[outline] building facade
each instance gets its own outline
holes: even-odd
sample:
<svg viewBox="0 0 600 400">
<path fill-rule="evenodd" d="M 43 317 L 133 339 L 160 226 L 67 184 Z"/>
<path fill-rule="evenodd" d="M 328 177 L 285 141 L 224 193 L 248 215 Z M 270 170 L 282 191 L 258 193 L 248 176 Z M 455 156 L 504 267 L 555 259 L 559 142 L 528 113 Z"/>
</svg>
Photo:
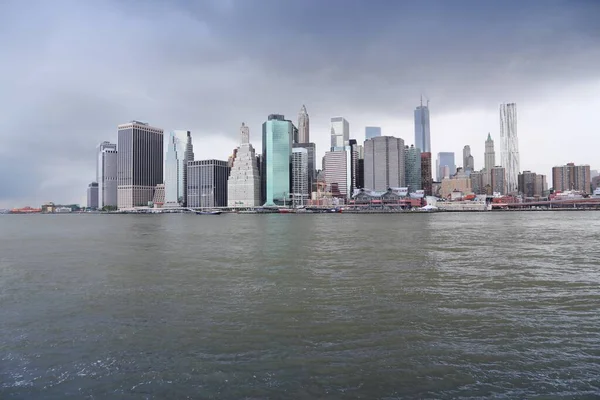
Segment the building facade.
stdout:
<svg viewBox="0 0 600 400">
<path fill-rule="evenodd" d="M 257 207 L 262 204 L 260 196 L 261 184 L 258 161 L 255 151 L 249 140 L 249 127 L 243 123 L 240 129 L 241 143 L 236 152 L 229 175 L 227 185 L 228 189 L 227 198 L 227 205 L 230 207 Z"/>
<path fill-rule="evenodd" d="M 470 177 L 463 175 L 459 176 L 454 176 L 449 178 L 445 178 L 441 181 L 440 196 L 443 198 L 450 198 L 454 192 L 459 192 L 464 195 L 472 193 L 471 181 Z"/>
<path fill-rule="evenodd" d="M 342 150 L 349 145 L 349 123 L 345 118 L 341 117 L 332 117 L 331 120 L 331 151 Z"/>
<path fill-rule="evenodd" d="M 573 191 L 580 191 L 586 193 L 591 193 L 591 173 L 589 165 L 576 165 L 573 163 L 569 163 L 563 166 L 553 167 L 552 171 L 553 185 L 554 190 L 560 192 L 572 190 Z"/>
<path fill-rule="evenodd" d="M 307 204 L 310 198 L 308 164 L 308 152 L 306 148 L 298 147 L 292 149 L 292 183 L 291 198 L 293 206 L 303 206 Z"/>
<path fill-rule="evenodd" d="M 146 206 L 152 201 L 156 185 L 163 182 L 163 156 L 164 152 L 163 139 L 163 130 L 138 121 L 134 121 L 118 126 L 117 185 L 118 208 L 123 209 L 141 206 Z"/>
<path fill-rule="evenodd" d="M 97 206 L 100 210 L 105 207 L 117 207 L 117 165 L 118 161 L 117 156 L 117 145 L 106 141 L 98 145 L 97 150 L 96 175 L 96 181 L 98 184 L 98 195 Z"/>
<path fill-rule="evenodd" d="M 371 139 L 375 137 L 380 137 L 381 135 L 381 127 L 365 127 L 365 140 Z"/>
<path fill-rule="evenodd" d="M 187 201 L 188 207 L 197 208 L 227 207 L 228 203 L 227 183 L 230 170 L 226 161 L 212 159 L 208 160 L 192 161 L 188 163 L 187 183 L 188 187 L 188 197 Z"/>
<path fill-rule="evenodd" d="M 313 191 L 316 184 L 316 147 L 315 143 L 293 143 L 293 149 L 298 148 L 302 148 L 306 149 L 307 153 L 308 161 L 308 170 L 309 188 L 309 192 Z"/>
<path fill-rule="evenodd" d="M 87 208 L 98 209 L 99 207 L 99 185 L 97 182 L 93 182 L 88 185 L 87 192 Z"/>
<path fill-rule="evenodd" d="M 455 154 L 452 152 L 439 152 L 436 162 L 436 172 L 437 176 L 436 181 L 441 182 L 444 178 L 448 178 L 456 173 Z"/>
<path fill-rule="evenodd" d="M 310 143 L 310 120 L 305 105 L 302 105 L 301 109 L 298 115 L 298 138 L 297 143 Z"/>
<path fill-rule="evenodd" d="M 415 136 L 415 146 L 423 152 L 431 152 L 430 133 L 430 121 L 429 110 L 428 105 L 424 107 L 421 100 L 421 105 L 416 108 L 414 112 Z"/>
<path fill-rule="evenodd" d="M 432 196 L 432 181 L 433 183 L 432 174 L 432 161 L 430 152 L 421 152 L 421 187 L 423 191 L 424 189 L 425 196 Z"/>
<path fill-rule="evenodd" d="M 186 153 L 187 138 L 190 133 L 189 131 L 171 131 L 168 136 L 167 147 L 165 154 L 164 170 L 165 198 L 165 207 L 184 205 L 186 202 L 185 177 L 187 173 L 187 161 L 185 157 Z"/>
<path fill-rule="evenodd" d="M 506 185 L 506 175 L 505 168 L 500 166 L 496 166 L 491 169 L 491 185 L 492 193 L 495 194 L 505 195 L 507 192 Z"/>
<path fill-rule="evenodd" d="M 384 191 L 391 187 L 405 187 L 405 147 L 403 139 L 387 136 L 381 136 L 366 140 L 364 144 L 364 188 L 377 191 Z"/>
<path fill-rule="evenodd" d="M 332 151 L 326 152 L 323 160 L 324 174 L 325 182 L 329 191 L 333 197 L 347 199 L 351 198 L 352 192 L 352 173 L 351 169 L 352 164 L 351 151 L 350 146 L 346 146 L 343 150 Z"/>
<path fill-rule="evenodd" d="M 290 194 L 290 185 L 291 181 L 290 170 L 293 137 L 294 127 L 291 121 L 285 119 L 283 115 L 273 114 L 268 116 L 268 120 L 262 125 L 263 133 L 262 144 L 263 148 L 261 164 L 261 175 L 264 180 L 264 194 L 266 206 L 284 205 L 289 200 Z"/>
<path fill-rule="evenodd" d="M 465 145 L 463 149 L 463 170 L 468 173 L 474 171 L 474 159 L 471 153 L 471 150 L 469 145 Z"/>
<path fill-rule="evenodd" d="M 517 109 L 515 103 L 500 104 L 500 126 L 501 148 L 501 164 L 505 169 L 506 175 L 506 192 L 510 194 L 518 193 L 518 177 L 520 170 L 520 161 L 517 132 Z"/>
<path fill-rule="evenodd" d="M 421 169 L 421 150 L 413 145 L 409 146 L 405 146 L 405 185 L 408 186 L 409 193 L 414 193 L 418 190 L 422 190 L 421 183 L 422 178 Z"/>
<path fill-rule="evenodd" d="M 484 172 L 478 171 L 474 171 L 470 173 L 471 184 L 471 188 L 473 193 L 478 195 L 481 194 L 486 194 L 486 190 L 484 182 Z"/>
<path fill-rule="evenodd" d="M 536 174 L 530 171 L 524 171 L 518 175 L 518 192 L 524 197 L 534 197 L 535 195 Z"/>
</svg>

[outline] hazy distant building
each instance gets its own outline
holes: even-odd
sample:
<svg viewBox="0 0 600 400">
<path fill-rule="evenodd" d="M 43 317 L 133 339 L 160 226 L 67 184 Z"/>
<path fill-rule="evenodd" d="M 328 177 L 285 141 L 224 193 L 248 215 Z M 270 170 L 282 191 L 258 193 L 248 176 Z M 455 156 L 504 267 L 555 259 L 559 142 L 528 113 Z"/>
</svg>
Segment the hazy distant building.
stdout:
<svg viewBox="0 0 600 400">
<path fill-rule="evenodd" d="M 430 133 L 430 123 L 429 110 L 428 106 L 423 106 L 422 100 L 421 103 L 414 111 L 415 135 L 415 147 L 419 148 L 423 152 L 431 152 Z"/>
<path fill-rule="evenodd" d="M 410 193 L 414 193 L 418 190 L 421 190 L 421 151 L 413 145 L 409 146 L 405 146 L 405 184 L 408 188 Z"/>
<path fill-rule="evenodd" d="M 478 171 L 473 171 L 470 175 L 471 183 L 471 187 L 474 194 L 486 194 L 486 191 L 484 181 L 484 172 Z"/>
<path fill-rule="evenodd" d="M 381 136 L 366 140 L 364 143 L 364 188 L 377 191 L 384 191 L 391 187 L 405 187 L 405 147 L 403 139 L 387 136 Z"/>
<path fill-rule="evenodd" d="M 534 196 L 541 197 L 547 197 L 549 193 L 548 191 L 548 187 L 546 177 L 545 175 L 537 174 L 536 175 L 535 179 L 534 192 Z"/>
<path fill-rule="evenodd" d="M 97 150 L 96 175 L 96 181 L 98 185 L 98 193 L 97 206 L 100 210 L 104 207 L 117 207 L 117 145 L 106 141 L 105 141 L 98 145 Z"/>
<path fill-rule="evenodd" d="M 272 113 L 262 127 L 262 144 L 261 179 L 264 179 L 264 193 L 265 205 L 270 206 L 286 204 L 290 196 L 290 186 L 291 182 L 290 169 L 294 128 L 293 124 L 282 115 Z"/>
<path fill-rule="evenodd" d="M 262 204 L 260 196 L 261 184 L 258 161 L 253 147 L 249 141 L 249 127 L 243 123 L 240 129 L 241 143 L 237 151 L 230 170 L 228 181 L 227 205 L 230 207 L 257 207 Z"/>
<path fill-rule="evenodd" d="M 87 208 L 97 209 L 99 206 L 98 201 L 98 197 L 99 185 L 97 182 L 93 182 L 88 185 L 87 192 Z"/>
<path fill-rule="evenodd" d="M 345 146 L 349 145 L 349 122 L 342 117 L 332 117 L 331 120 L 331 151 L 339 150 L 343 150 Z"/>
<path fill-rule="evenodd" d="M 474 159 L 471 153 L 471 150 L 469 145 L 465 145 L 463 149 L 463 170 L 468 173 L 474 171 Z"/>
<path fill-rule="evenodd" d="M 138 121 L 133 121 L 118 126 L 118 155 L 117 159 L 118 209 L 129 208 L 140 206 L 146 206 L 152 201 L 156 185 L 163 182 L 163 154 L 164 150 L 163 139 L 163 130 Z"/>
<path fill-rule="evenodd" d="M 187 202 L 188 207 L 195 208 L 206 207 L 210 208 L 215 207 L 227 207 L 227 183 L 230 170 L 226 161 L 212 159 L 208 160 L 192 161 L 188 163 L 187 182 L 188 189 L 187 191 L 188 195 Z"/>
<path fill-rule="evenodd" d="M 536 174 L 530 171 L 524 171 L 518 175 L 518 191 L 522 196 L 526 197 L 534 197 L 535 195 Z"/>
<path fill-rule="evenodd" d="M 292 149 L 292 185 L 291 198 L 293 206 L 306 205 L 310 197 L 309 189 L 308 158 L 308 152 L 306 148 L 298 147 Z"/>
<path fill-rule="evenodd" d="M 432 174 L 432 161 L 430 152 L 421 152 L 421 188 L 424 190 L 425 196 L 432 196 L 432 181 L 433 183 Z"/>
<path fill-rule="evenodd" d="M 492 139 L 490 134 L 488 132 L 488 136 L 486 141 L 485 141 L 484 164 L 484 166 L 485 170 L 489 172 L 496 164 L 495 157 L 494 142 Z"/>
<path fill-rule="evenodd" d="M 302 105 L 301 109 L 298 115 L 298 138 L 297 143 L 310 143 L 310 120 L 305 105 Z"/>
<path fill-rule="evenodd" d="M 569 163 L 563 166 L 553 167 L 552 171 L 553 179 L 553 186 L 555 191 L 569 191 L 567 190 L 579 191 L 587 193 L 591 193 L 591 173 L 589 165 L 576 165 L 573 163 Z"/>
<path fill-rule="evenodd" d="M 380 137 L 381 135 L 381 127 L 365 127 L 365 140 L 371 139 L 375 137 Z"/>
<path fill-rule="evenodd" d="M 452 152 L 439 152 L 436 162 L 436 170 L 437 176 L 436 180 L 441 182 L 445 178 L 449 177 L 455 174 L 456 170 L 455 158 L 455 154 Z"/>
<path fill-rule="evenodd" d="M 348 199 L 352 194 L 352 173 L 351 169 L 352 159 L 350 146 L 346 146 L 343 150 L 332 151 L 326 152 L 323 161 L 323 165 L 326 185 L 333 197 Z"/>
<path fill-rule="evenodd" d="M 502 195 L 506 194 L 506 189 L 505 168 L 500 166 L 496 166 L 491 169 L 491 185 L 493 193 L 498 193 Z"/>
<path fill-rule="evenodd" d="M 450 178 L 445 178 L 441 181 L 440 196 L 443 198 L 450 198 L 453 192 L 460 192 L 465 195 L 472 193 L 471 181 L 470 177 L 464 175 L 458 176 L 454 176 Z"/>
<path fill-rule="evenodd" d="M 520 171 L 520 161 L 517 132 L 517 111 L 515 103 L 500 104 L 500 129 L 501 145 L 502 149 L 501 154 L 501 165 L 505 168 L 506 176 L 506 192 L 510 194 L 518 192 L 518 175 Z"/>
</svg>

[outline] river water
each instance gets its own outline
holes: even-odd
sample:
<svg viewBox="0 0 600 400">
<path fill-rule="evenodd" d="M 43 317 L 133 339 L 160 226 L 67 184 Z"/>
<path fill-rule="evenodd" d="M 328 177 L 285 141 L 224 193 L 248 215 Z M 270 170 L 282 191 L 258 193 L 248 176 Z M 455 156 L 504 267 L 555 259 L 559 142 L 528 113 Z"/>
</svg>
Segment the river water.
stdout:
<svg viewBox="0 0 600 400">
<path fill-rule="evenodd" d="M 468 214 L 322 215 L 62 215 L 0 216 L 0 399 L 132 398 L 275 399 L 520 398 L 600 398 L 600 212 L 496 212 Z"/>
</svg>

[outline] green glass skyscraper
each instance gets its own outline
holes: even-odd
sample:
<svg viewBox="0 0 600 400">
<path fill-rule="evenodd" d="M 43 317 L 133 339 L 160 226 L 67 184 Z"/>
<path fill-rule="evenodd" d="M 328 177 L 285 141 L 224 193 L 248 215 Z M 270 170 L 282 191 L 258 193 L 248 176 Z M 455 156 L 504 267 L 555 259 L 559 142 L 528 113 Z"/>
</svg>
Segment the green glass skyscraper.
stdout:
<svg viewBox="0 0 600 400">
<path fill-rule="evenodd" d="M 262 130 L 262 144 L 261 183 L 265 206 L 269 206 L 284 205 L 289 203 L 291 175 L 290 174 L 290 168 L 294 127 L 292 122 L 285 119 L 283 115 L 271 114 L 263 125 Z"/>
</svg>

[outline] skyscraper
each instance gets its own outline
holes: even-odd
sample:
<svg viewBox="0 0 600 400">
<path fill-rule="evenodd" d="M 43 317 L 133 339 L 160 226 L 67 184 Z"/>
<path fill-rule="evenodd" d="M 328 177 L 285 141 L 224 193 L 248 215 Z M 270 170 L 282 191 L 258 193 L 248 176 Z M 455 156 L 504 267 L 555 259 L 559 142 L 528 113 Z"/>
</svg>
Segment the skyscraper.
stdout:
<svg viewBox="0 0 600 400">
<path fill-rule="evenodd" d="M 290 168 L 294 127 L 291 121 L 285 119 L 284 115 L 273 114 L 268 116 L 268 120 L 262 125 L 262 143 L 263 149 L 261 167 L 262 169 L 261 174 L 265 182 L 265 206 L 272 206 L 285 204 L 288 200 L 290 195 Z"/>
<path fill-rule="evenodd" d="M 343 150 L 345 146 L 349 145 L 349 122 L 342 117 L 332 117 L 331 120 L 331 151 L 339 150 Z"/>
<path fill-rule="evenodd" d="M 485 170 L 489 173 L 496 163 L 495 161 L 495 157 L 494 142 L 491 137 L 490 133 L 488 133 L 488 136 L 485 142 L 484 165 Z"/>
<path fill-rule="evenodd" d="M 118 154 L 117 161 L 118 209 L 129 208 L 139 206 L 146 206 L 152 201 L 156 185 L 163 182 L 163 130 L 138 121 L 134 121 L 118 126 Z"/>
<path fill-rule="evenodd" d="M 431 152 L 430 135 L 430 118 L 429 116 L 428 101 L 426 106 L 423 106 L 422 99 L 421 100 L 421 104 L 416 108 L 414 112 L 415 132 L 415 147 L 419 148 L 423 152 Z"/>
<path fill-rule="evenodd" d="M 366 140 L 364 143 L 364 188 L 377 191 L 384 191 L 391 187 L 405 187 L 405 148 L 403 139 L 386 136 L 382 136 Z"/>
<path fill-rule="evenodd" d="M 298 148 L 303 148 L 307 150 L 308 164 L 309 193 L 311 193 L 313 189 L 312 188 L 316 181 L 316 147 L 315 143 L 293 143 L 293 149 Z"/>
<path fill-rule="evenodd" d="M 292 149 L 292 189 L 291 193 L 292 203 L 295 206 L 301 206 L 307 204 L 309 197 L 308 160 L 308 153 L 307 148 L 297 147 Z"/>
<path fill-rule="evenodd" d="M 515 103 L 500 104 L 500 133 L 502 150 L 501 153 L 501 162 L 506 172 L 506 191 L 510 194 L 518 192 L 518 175 L 520 171 L 520 162 L 517 132 L 517 111 Z"/>
<path fill-rule="evenodd" d="M 99 195 L 98 194 L 98 190 L 99 186 L 97 182 L 93 182 L 88 185 L 87 194 L 87 208 L 96 209 L 97 209 L 99 205 L 98 202 Z"/>
<path fill-rule="evenodd" d="M 167 149 L 165 153 L 164 177 L 165 189 L 165 206 L 170 207 L 182 205 L 186 203 L 185 198 L 185 177 L 187 173 L 187 163 L 185 159 L 185 150 L 188 131 L 173 131 L 169 133 L 167 144 Z"/>
<path fill-rule="evenodd" d="M 421 190 L 421 154 L 420 149 L 413 145 L 409 146 L 405 146 L 405 183 L 408 187 L 410 193 L 414 193 L 418 190 Z"/>
<path fill-rule="evenodd" d="M 330 151 L 325 153 L 323 161 L 325 180 L 327 187 L 333 196 L 335 197 L 347 199 L 351 197 L 352 193 L 352 162 L 350 146 L 346 146 L 342 150 Z"/>
<path fill-rule="evenodd" d="M 96 181 L 98 184 L 98 193 L 97 206 L 100 210 L 105 207 L 117 207 L 117 146 L 107 141 L 105 141 L 98 145 L 97 150 L 96 177 Z"/>
<path fill-rule="evenodd" d="M 446 177 L 452 176 L 456 173 L 455 156 L 454 152 L 439 152 L 436 162 L 436 172 L 437 178 L 435 179 L 439 182 Z M 448 174 L 445 173 L 448 172 Z"/>
<path fill-rule="evenodd" d="M 229 176 L 228 181 L 228 207 L 256 207 L 261 205 L 260 200 L 260 179 L 258 163 L 254 148 L 249 142 L 249 127 L 243 123 L 240 129 L 241 143 L 237 150 Z"/>
<path fill-rule="evenodd" d="M 212 159 L 208 160 L 192 161 L 188 163 L 187 183 L 188 187 L 188 197 L 187 201 L 188 207 L 197 208 L 206 207 L 210 208 L 215 207 L 226 207 L 228 202 L 227 199 L 227 182 L 230 170 L 226 161 Z"/>
<path fill-rule="evenodd" d="M 501 195 L 506 195 L 506 171 L 504 167 L 496 166 L 491 169 L 491 186 L 493 194 L 497 193 Z"/>
<path fill-rule="evenodd" d="M 298 138 L 297 143 L 310 143 L 310 120 L 305 105 L 302 105 L 301 109 L 298 115 Z"/>
<path fill-rule="evenodd" d="M 474 171 L 474 161 L 473 157 L 471 153 L 471 150 L 469 145 L 465 145 L 463 149 L 463 170 L 467 173 Z"/>
<path fill-rule="evenodd" d="M 381 128 L 379 127 L 365 127 L 365 140 L 372 139 L 372 138 L 381 136 Z"/>
<path fill-rule="evenodd" d="M 432 164 L 431 153 L 427 152 L 423 152 L 421 155 L 421 187 L 424 191 L 426 196 L 432 196 Z"/>
</svg>

